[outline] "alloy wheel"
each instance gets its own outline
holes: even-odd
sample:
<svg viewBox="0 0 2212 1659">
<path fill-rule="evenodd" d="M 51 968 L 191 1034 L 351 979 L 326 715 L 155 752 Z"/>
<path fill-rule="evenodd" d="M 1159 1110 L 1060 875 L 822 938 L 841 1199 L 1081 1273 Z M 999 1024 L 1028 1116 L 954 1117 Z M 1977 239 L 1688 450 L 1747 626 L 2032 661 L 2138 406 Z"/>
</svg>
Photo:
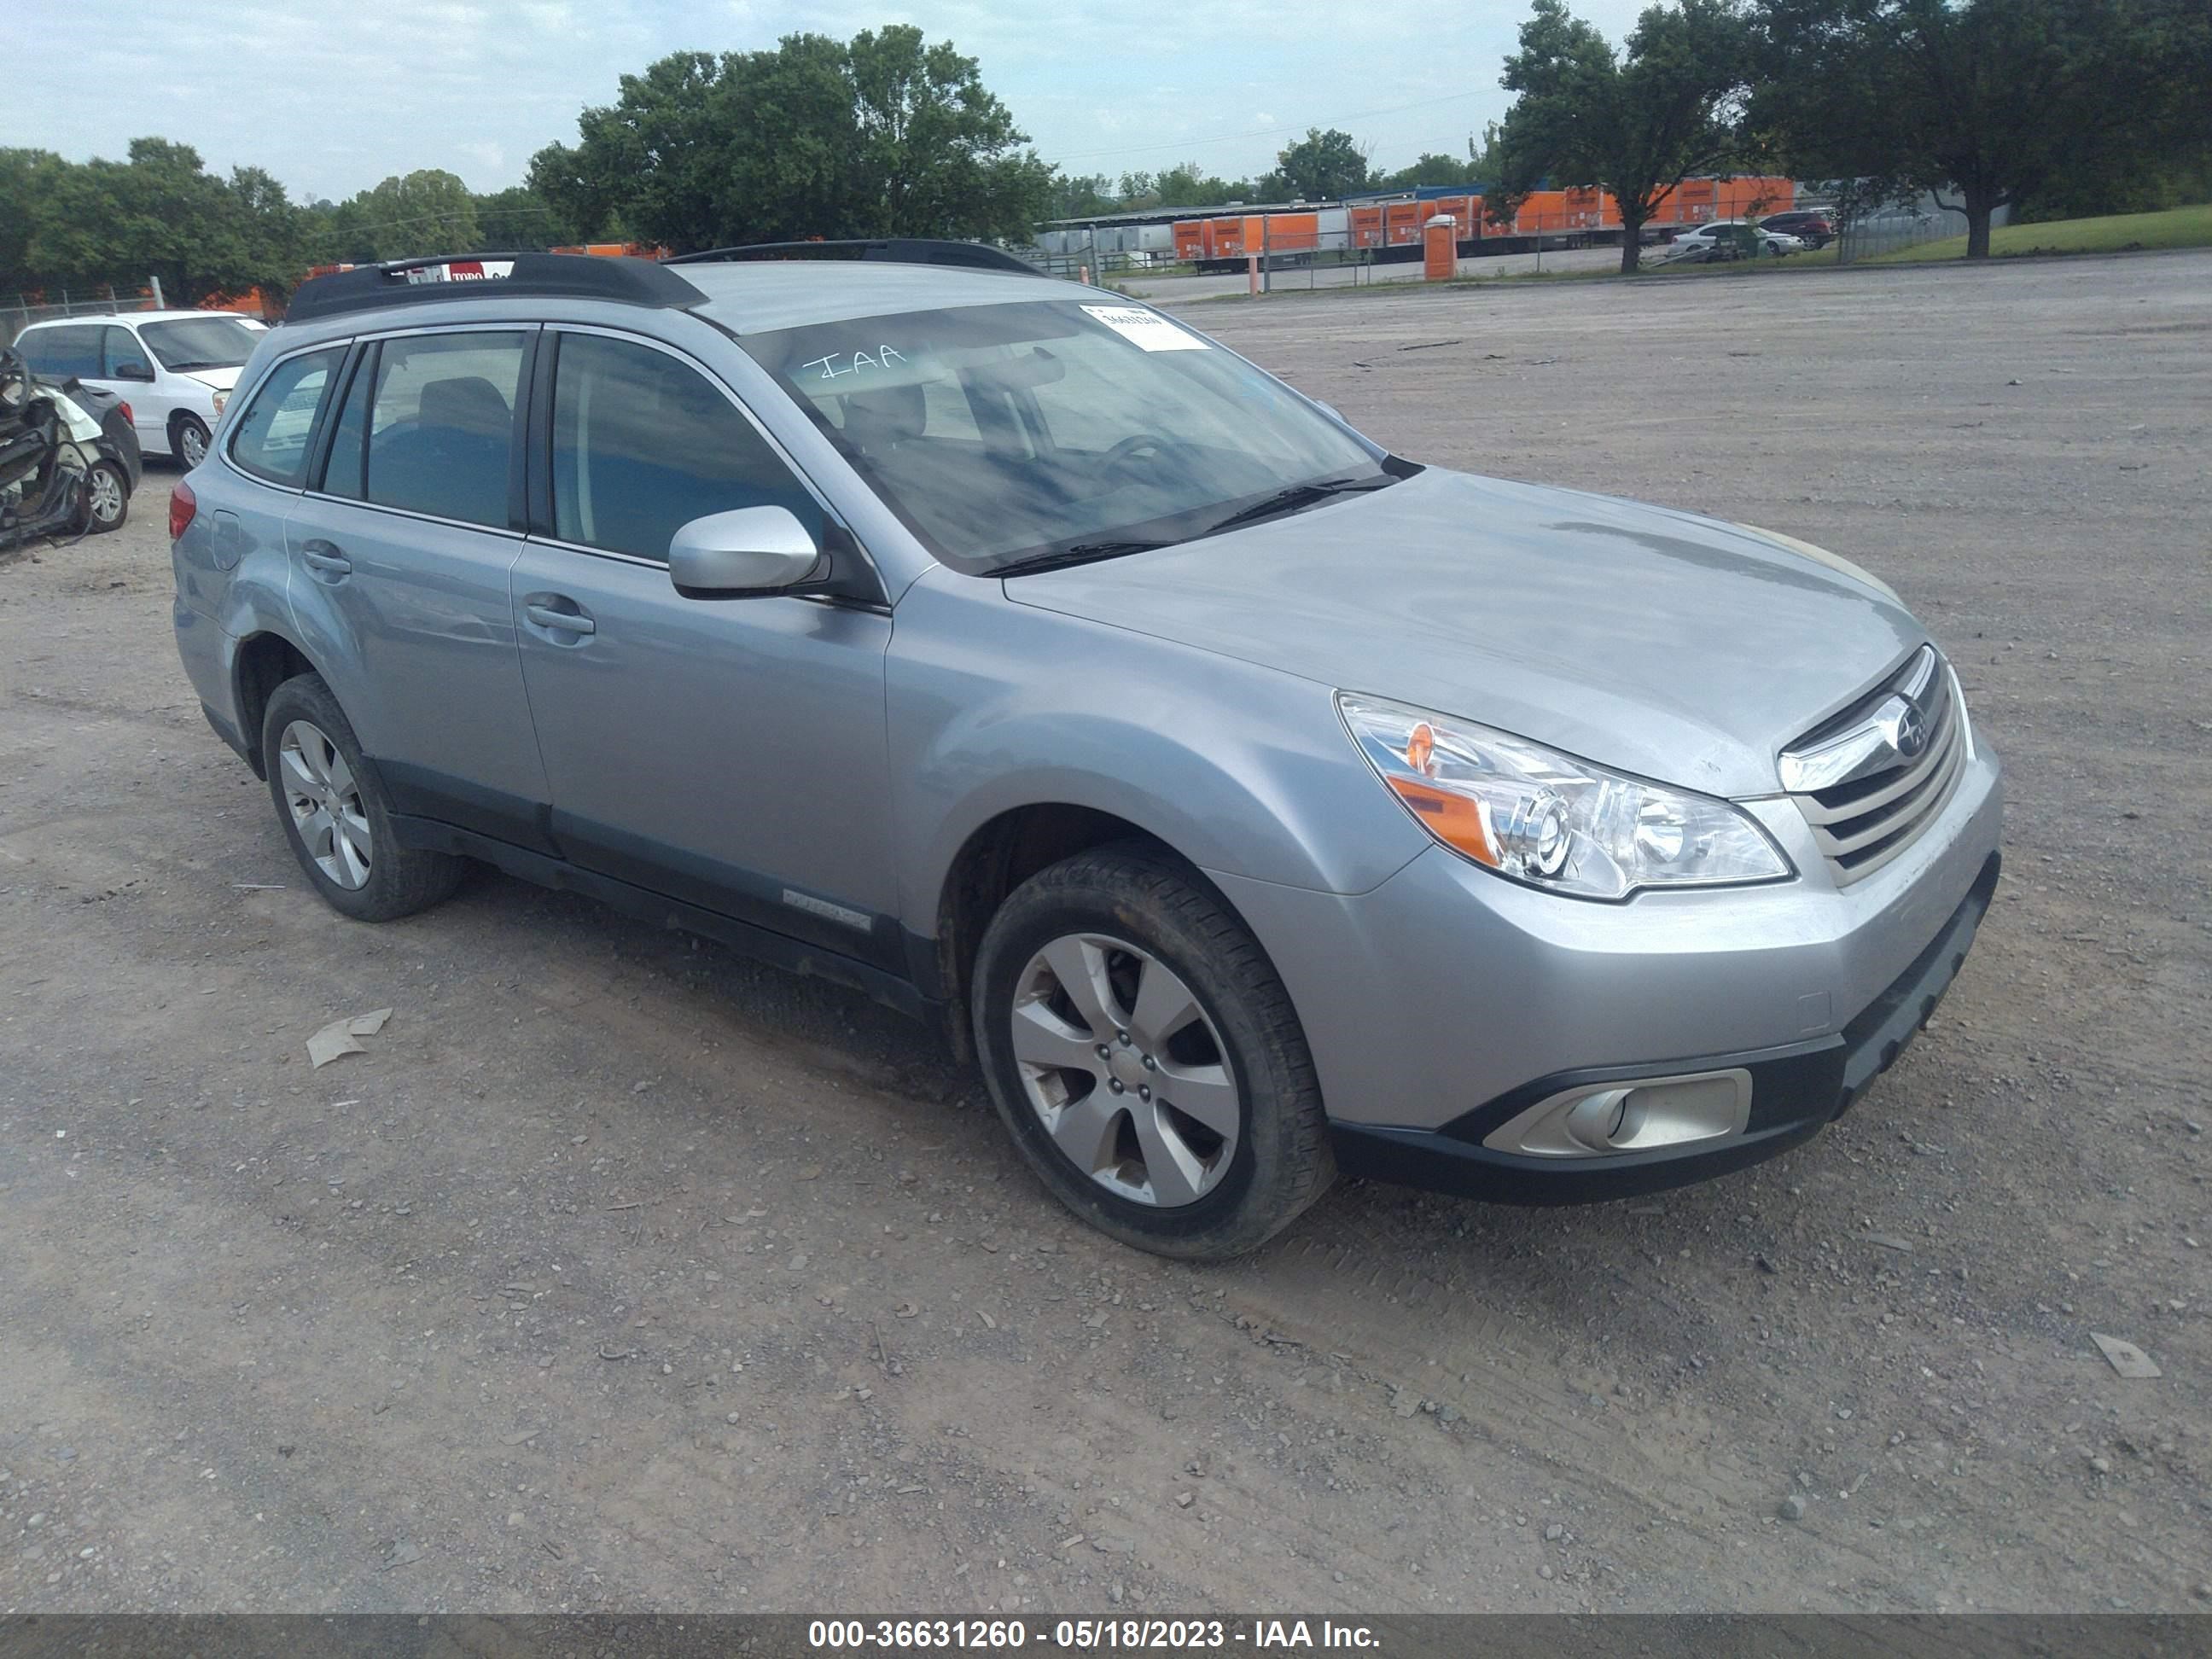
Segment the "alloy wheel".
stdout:
<svg viewBox="0 0 2212 1659">
<path fill-rule="evenodd" d="M 185 421 L 179 425 L 179 445 L 182 459 L 187 469 L 198 467 L 205 458 L 208 437 L 204 428 L 194 421 Z"/>
<path fill-rule="evenodd" d="M 318 868 L 338 887 L 349 890 L 360 890 L 369 878 L 372 854 L 371 831 L 359 785 L 345 759 L 325 733 L 307 720 L 294 720 L 284 727 L 278 746 L 278 763 L 284 796 L 295 828 Z"/>
<path fill-rule="evenodd" d="M 88 477 L 88 499 L 91 515 L 95 525 L 103 529 L 113 526 L 121 520 L 125 508 L 125 497 L 120 478 L 111 468 L 102 465 L 93 468 Z"/>
<path fill-rule="evenodd" d="M 1108 936 L 1086 933 L 1055 938 L 1033 956 L 1017 981 L 1011 1016 L 1012 1051 L 1027 1100 L 1060 1152 L 1100 1185 L 1125 1200 L 1164 1207 L 1188 1206 L 1212 1192 L 1231 1166 L 1241 1132 L 1241 1096 L 1218 1030 L 1186 982 L 1165 964 L 1137 945 Z"/>
</svg>

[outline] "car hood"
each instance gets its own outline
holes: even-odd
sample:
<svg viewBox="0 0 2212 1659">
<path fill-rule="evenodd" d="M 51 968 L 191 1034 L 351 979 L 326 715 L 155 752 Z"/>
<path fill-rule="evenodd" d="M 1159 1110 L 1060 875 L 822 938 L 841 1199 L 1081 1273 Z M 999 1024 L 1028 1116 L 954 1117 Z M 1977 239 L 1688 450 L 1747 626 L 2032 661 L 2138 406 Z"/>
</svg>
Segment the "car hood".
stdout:
<svg viewBox="0 0 2212 1659">
<path fill-rule="evenodd" d="M 1175 547 L 1004 580 L 1009 599 L 1493 726 L 1615 769 L 1737 799 L 1778 793 L 1778 751 L 1863 691 L 1926 638 L 1915 619 L 1875 580 L 1723 521 L 1583 492 L 1493 480 L 1431 468 L 1391 488 Z"/>
<path fill-rule="evenodd" d="M 213 389 L 228 392 L 235 386 L 244 366 L 237 365 L 190 371 L 187 377 L 201 382 Z"/>
</svg>

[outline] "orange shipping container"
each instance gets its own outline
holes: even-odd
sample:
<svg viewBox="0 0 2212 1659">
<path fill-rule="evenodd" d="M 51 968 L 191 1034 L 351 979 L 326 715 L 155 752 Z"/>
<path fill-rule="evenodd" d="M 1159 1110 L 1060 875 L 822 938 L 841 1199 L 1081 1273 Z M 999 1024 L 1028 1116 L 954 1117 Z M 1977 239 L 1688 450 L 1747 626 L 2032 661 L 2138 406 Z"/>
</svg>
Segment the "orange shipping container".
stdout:
<svg viewBox="0 0 2212 1659">
<path fill-rule="evenodd" d="M 1313 212 L 1294 212 L 1265 215 L 1265 240 L 1261 245 L 1270 254 L 1314 250 L 1319 244 L 1319 222 L 1317 214 Z"/>
<path fill-rule="evenodd" d="M 1427 216 L 1426 204 L 1417 202 L 1389 203 L 1385 209 L 1386 224 L 1386 240 L 1389 246 L 1419 246 L 1422 240 L 1422 224 Z"/>
</svg>

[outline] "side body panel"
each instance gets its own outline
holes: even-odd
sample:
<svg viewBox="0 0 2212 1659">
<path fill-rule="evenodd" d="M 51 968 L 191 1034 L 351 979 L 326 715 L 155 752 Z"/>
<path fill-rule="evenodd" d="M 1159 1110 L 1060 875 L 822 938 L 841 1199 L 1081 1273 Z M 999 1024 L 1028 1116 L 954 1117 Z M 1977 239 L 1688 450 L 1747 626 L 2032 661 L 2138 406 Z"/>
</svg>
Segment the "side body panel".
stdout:
<svg viewBox="0 0 2212 1659">
<path fill-rule="evenodd" d="M 549 795 L 526 700 L 507 579 L 523 546 L 519 536 L 312 495 L 302 498 L 285 525 L 295 642 L 326 678 L 402 811 L 419 811 L 530 844 L 542 838 L 536 825 Z M 351 572 L 340 574 L 307 562 L 310 554 L 343 558 Z"/>
<path fill-rule="evenodd" d="M 659 565 L 532 544 L 512 570 L 512 592 L 528 696 L 550 789 L 552 838 L 575 863 L 857 956 L 898 961 L 896 939 L 877 921 L 896 910 L 892 817 L 885 800 L 884 664 L 892 620 L 876 612 L 793 597 L 715 600 L 684 598 Z M 589 635 L 543 626 L 530 617 L 550 606 L 579 611 L 592 624 Z"/>
<path fill-rule="evenodd" d="M 912 932 L 934 937 L 945 877 L 971 835 L 1004 811 L 1046 802 L 1088 807 L 1126 818 L 1204 866 L 1297 888 L 1350 893 L 1375 888 L 1430 842 L 1376 782 L 1340 725 L 1330 689 L 1291 675 L 1006 600 L 1001 582 L 939 569 L 915 584 L 901 603 L 889 664 L 890 781 L 887 808 L 898 828 L 901 917 Z"/>
</svg>

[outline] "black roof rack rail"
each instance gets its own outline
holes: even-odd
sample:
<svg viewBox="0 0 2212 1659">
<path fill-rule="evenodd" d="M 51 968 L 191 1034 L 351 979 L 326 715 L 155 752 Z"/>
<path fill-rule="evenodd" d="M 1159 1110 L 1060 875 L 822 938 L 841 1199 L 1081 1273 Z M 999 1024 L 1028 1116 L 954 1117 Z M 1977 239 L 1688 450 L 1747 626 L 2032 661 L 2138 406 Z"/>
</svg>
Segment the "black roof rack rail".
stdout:
<svg viewBox="0 0 2212 1659">
<path fill-rule="evenodd" d="M 875 262 L 957 267 L 1036 276 L 1044 274 L 1035 266 L 1003 250 L 976 242 L 920 238 L 895 237 L 880 239 L 769 243 L 720 248 L 673 257 L 664 263 L 670 264 L 810 259 Z"/>
<path fill-rule="evenodd" d="M 304 282 L 289 301 L 287 321 L 300 321 L 404 303 L 421 303 L 489 296 L 593 299 L 664 308 L 684 308 L 705 303 L 706 295 L 655 261 L 527 252 L 433 256 L 369 264 Z"/>
</svg>

